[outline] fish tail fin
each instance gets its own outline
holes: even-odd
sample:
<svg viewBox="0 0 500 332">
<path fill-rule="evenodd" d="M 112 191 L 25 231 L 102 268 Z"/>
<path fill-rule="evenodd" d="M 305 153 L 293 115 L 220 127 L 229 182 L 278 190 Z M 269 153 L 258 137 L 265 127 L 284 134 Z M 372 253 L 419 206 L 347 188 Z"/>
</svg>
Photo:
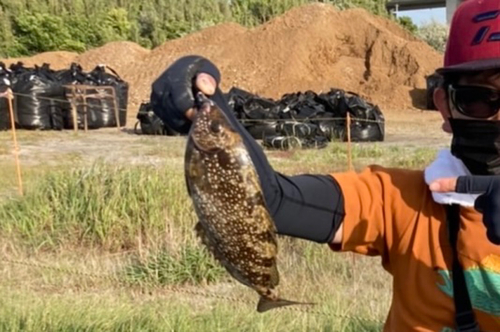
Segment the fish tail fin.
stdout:
<svg viewBox="0 0 500 332">
<path fill-rule="evenodd" d="M 315 303 L 309 303 L 293 301 L 288 300 L 280 298 L 274 300 L 263 296 L 261 296 L 259 301 L 257 305 L 257 311 L 261 313 L 272 309 L 286 306 L 295 305 L 315 305 Z"/>
</svg>

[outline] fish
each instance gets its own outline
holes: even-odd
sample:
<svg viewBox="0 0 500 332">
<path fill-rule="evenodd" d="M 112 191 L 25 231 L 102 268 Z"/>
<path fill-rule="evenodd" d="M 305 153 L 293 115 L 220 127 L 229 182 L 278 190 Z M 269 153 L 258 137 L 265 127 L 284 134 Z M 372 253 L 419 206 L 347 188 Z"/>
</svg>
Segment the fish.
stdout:
<svg viewBox="0 0 500 332">
<path fill-rule="evenodd" d="M 314 304 L 288 300 L 280 297 L 277 290 L 280 279 L 277 263 L 278 244 L 275 225 L 266 205 L 257 172 L 241 137 L 226 115 L 214 101 L 200 93 L 196 97 L 196 113 L 187 136 L 184 165 L 184 169 L 187 191 L 192 201 L 198 219 L 194 230 L 201 243 L 235 280 L 252 289 L 260 296 L 256 310 L 260 313 L 283 306 L 303 304 Z"/>
</svg>

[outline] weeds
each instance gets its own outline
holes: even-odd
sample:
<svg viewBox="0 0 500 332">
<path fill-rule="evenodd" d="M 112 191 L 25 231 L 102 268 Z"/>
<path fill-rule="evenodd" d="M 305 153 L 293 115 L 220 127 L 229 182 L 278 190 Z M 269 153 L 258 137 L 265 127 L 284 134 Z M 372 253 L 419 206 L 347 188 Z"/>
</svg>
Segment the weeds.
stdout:
<svg viewBox="0 0 500 332">
<path fill-rule="evenodd" d="M 158 285 L 181 284 L 187 283 L 196 285 L 216 282 L 221 280 L 225 276 L 225 271 L 218 262 L 217 263 L 203 247 L 189 244 L 180 249 L 180 253 L 176 254 L 166 249 L 162 249 L 156 252 L 149 253 L 146 258 L 134 257 L 131 263 L 125 269 L 126 280 L 133 284 L 149 284 Z"/>
<path fill-rule="evenodd" d="M 166 225 L 180 223 L 187 226 L 192 219 L 192 214 L 183 183 L 183 179 L 180 173 L 170 169 L 160 171 L 151 166 L 127 168 L 96 163 L 91 168 L 67 169 L 49 173 L 21 199 L 8 201 L 0 207 L 0 231 L 3 236 L 18 237 L 26 244 L 45 249 L 52 249 L 70 244 L 92 248 L 98 246 L 111 251 L 124 250 L 135 246 L 139 236 L 144 243 L 151 241 L 155 242 L 166 230 Z"/>
<path fill-rule="evenodd" d="M 332 316 L 278 311 L 263 315 L 254 313 L 258 297 L 254 291 L 234 281 L 195 238 L 193 229 L 196 219 L 186 192 L 182 170 L 182 148 L 174 146 L 165 151 L 154 137 L 148 142 L 140 142 L 154 149 L 147 155 L 154 154 L 169 161 L 155 166 L 118 165 L 100 160 L 90 165 L 65 164 L 32 168 L 25 172 L 31 180 L 24 197 L 7 200 L 0 205 L 0 236 L 5 251 L 20 258 L 46 261 L 90 274 L 117 275 L 115 282 L 28 266 L 10 266 L 0 269 L 0 330 L 50 331 L 121 331 L 125 330 L 160 331 L 379 331 L 391 298 L 390 279 L 377 258 L 357 257 L 355 263 L 350 254 L 332 253 L 327 247 L 302 240 L 279 236 L 279 251 L 280 291 L 284 298 L 320 303 L 317 309 Z M 345 143 L 331 143 L 326 149 L 284 152 L 266 151 L 274 168 L 286 174 L 305 172 L 317 173 L 346 170 L 348 153 Z M 387 146 L 376 144 L 353 144 L 351 154 L 357 169 L 373 163 L 389 166 L 423 168 L 435 155 L 435 149 L 423 147 Z M 172 294 L 165 291 L 171 285 L 190 288 L 247 300 L 251 306 L 181 293 Z M 150 290 L 136 294 L 136 288 Z M 180 147 L 183 140 L 174 140 Z"/>
</svg>

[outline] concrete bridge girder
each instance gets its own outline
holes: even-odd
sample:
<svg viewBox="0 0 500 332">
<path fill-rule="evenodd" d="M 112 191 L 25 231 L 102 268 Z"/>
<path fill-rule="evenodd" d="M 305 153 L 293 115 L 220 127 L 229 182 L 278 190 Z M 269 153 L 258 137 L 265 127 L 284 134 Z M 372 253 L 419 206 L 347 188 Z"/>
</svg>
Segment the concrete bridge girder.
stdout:
<svg viewBox="0 0 500 332">
<path fill-rule="evenodd" d="M 446 13 L 447 23 L 449 24 L 456 9 L 464 0 L 390 0 L 387 4 L 387 8 L 390 12 L 392 11 L 399 12 L 397 11 L 413 10 L 424 9 L 439 8 L 446 7 Z"/>
</svg>

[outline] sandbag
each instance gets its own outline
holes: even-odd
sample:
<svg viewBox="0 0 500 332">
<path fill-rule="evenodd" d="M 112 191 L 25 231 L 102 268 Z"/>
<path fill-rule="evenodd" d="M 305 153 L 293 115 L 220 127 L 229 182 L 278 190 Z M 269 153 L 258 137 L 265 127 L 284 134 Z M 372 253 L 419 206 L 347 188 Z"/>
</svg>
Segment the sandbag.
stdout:
<svg viewBox="0 0 500 332">
<path fill-rule="evenodd" d="M 140 106 L 137 116 L 138 121 L 134 128 L 136 134 L 151 135 L 179 136 L 180 134 L 172 129 L 159 118 L 154 112 L 149 102 L 143 102 Z M 140 132 L 138 131 L 140 126 Z"/>
<path fill-rule="evenodd" d="M 55 74 L 59 82 L 65 90 L 67 102 L 65 112 L 63 112 L 64 118 L 64 129 L 74 129 L 72 107 L 71 102 L 73 98 L 71 85 L 96 85 L 96 82 L 90 78 L 88 74 L 84 72 L 82 66 L 74 62 L 73 62 L 68 69 L 63 69 L 56 72 Z M 84 113 L 83 100 L 75 100 L 75 104 L 77 113 L 77 128 L 82 129 L 84 128 L 84 122 L 83 115 Z M 97 117 L 91 114 L 87 119 L 89 128 L 100 128 L 100 123 L 94 123 Z M 83 93 L 83 91 L 75 90 L 74 93 Z"/>
<path fill-rule="evenodd" d="M 21 74 L 34 70 L 31 68 L 25 67 L 23 62 L 21 61 L 16 62 L 18 63 L 13 63 L 9 66 L 9 70 L 11 73 L 11 84 L 13 85 L 17 80 L 17 78 L 21 76 Z"/>
<path fill-rule="evenodd" d="M 328 92 L 320 94 L 314 99 L 324 107 L 325 111 L 326 112 L 313 121 L 318 127 L 318 135 L 325 137 L 328 141 L 339 140 L 344 140 L 346 132 L 346 123 L 345 121 L 346 113 L 342 113 L 340 105 L 344 102 L 346 93 L 344 90 L 331 88 Z"/>
<path fill-rule="evenodd" d="M 353 92 L 333 88 L 326 92 L 318 94 L 310 90 L 285 94 L 278 100 L 260 97 L 238 88 L 234 87 L 225 95 L 236 116 L 255 139 L 263 139 L 263 145 L 270 148 L 287 149 L 298 145 L 302 147 L 324 147 L 325 142 L 336 140 L 347 141 L 346 117 L 349 112 L 351 118 L 351 140 L 356 142 L 383 141 L 385 133 L 385 123 L 383 115 L 378 106 L 371 104 Z"/>
<path fill-rule="evenodd" d="M 16 127 L 24 129 L 53 130 L 62 130 L 64 126 L 63 117 L 63 113 L 67 107 L 65 99 L 65 93 L 64 89 L 59 83 L 53 71 L 50 69 L 48 64 L 44 64 L 40 67 L 35 65 L 35 68 L 25 68 L 21 65 L 16 68 L 15 78 L 13 81 L 12 88 L 14 95 L 14 106 Z"/>
<path fill-rule="evenodd" d="M 89 73 L 90 78 L 95 82 L 97 86 L 112 86 L 115 91 L 118 110 L 119 108 L 119 116 L 120 126 L 126 126 L 127 114 L 129 84 L 120 78 L 117 72 L 108 66 L 98 65 Z M 116 121 L 115 117 L 113 100 L 110 98 L 101 99 L 102 107 L 107 110 L 103 114 L 105 126 L 116 126 Z M 106 72 L 106 68 L 113 73 L 111 74 Z M 111 111 L 111 115 L 107 113 Z"/>
<path fill-rule="evenodd" d="M 11 127 L 10 115 L 8 105 L 8 100 L 4 97 L 0 97 L 0 131 L 9 130 Z M 5 93 L 11 85 L 11 70 L 7 69 L 4 63 L 0 61 L 0 95 Z"/>
<path fill-rule="evenodd" d="M 243 106 L 247 100 L 252 99 L 250 98 L 255 97 L 250 93 L 246 91 L 236 87 L 232 87 L 228 93 L 224 94 L 227 102 L 230 107 L 233 111 L 238 119 L 242 119 L 244 116 Z"/>
<path fill-rule="evenodd" d="M 278 132 L 283 135 L 288 136 L 292 136 L 300 138 L 312 138 L 317 134 L 318 130 L 318 126 L 312 123 L 298 122 L 293 121 L 293 122 L 286 121 L 279 124 L 277 127 Z"/>
<path fill-rule="evenodd" d="M 76 89 L 77 94 L 86 95 L 87 97 L 84 103 L 83 98 L 78 98 L 76 101 L 77 117 L 77 125 L 79 129 L 84 129 L 85 125 L 85 117 L 86 119 L 88 129 L 98 129 L 108 127 L 116 127 L 116 121 L 115 110 L 112 97 L 106 91 L 100 90 L 96 85 L 96 89 L 87 89 L 83 91 Z M 73 128 L 73 113 L 69 112 L 65 122 L 65 128 Z"/>
<path fill-rule="evenodd" d="M 278 102 L 282 113 L 281 118 L 288 118 L 303 121 L 307 119 L 314 119 L 325 115 L 325 107 L 319 101 L 315 92 L 309 90 L 304 92 L 291 93 L 283 95 L 281 99 Z"/>
<path fill-rule="evenodd" d="M 78 64 L 73 62 L 68 69 L 59 70 L 55 74 L 59 82 L 63 85 L 84 84 L 89 84 L 88 79 L 89 81 L 88 75 L 84 72 L 82 67 Z"/>
<path fill-rule="evenodd" d="M 356 94 L 350 92 L 350 95 L 346 94 L 339 105 L 340 114 L 344 117 L 346 117 L 349 111 L 351 118 L 350 134 L 352 142 L 364 142 L 383 141 L 385 137 L 385 119 L 379 107 L 367 102 Z M 347 141 L 347 133 L 345 133 L 342 138 Z"/>
<path fill-rule="evenodd" d="M 75 100 L 77 115 L 77 126 L 82 130 L 85 126 L 85 114 L 86 112 L 87 129 L 96 129 L 108 127 L 117 127 L 117 121 L 115 112 L 118 108 L 118 118 L 120 122 L 120 126 L 125 126 L 127 121 L 128 91 L 129 87 L 127 82 L 123 81 L 113 69 L 103 65 L 96 66 L 91 72 L 87 73 L 83 72 L 82 67 L 74 62 L 69 69 L 58 72 L 58 77 L 62 85 L 84 85 L 96 88 L 88 88 L 83 91 L 76 88 L 77 97 L 80 95 L 86 95 L 85 102 L 82 97 Z M 65 119 L 65 128 L 73 128 L 73 113 L 68 111 L 68 115 Z M 107 89 L 99 88 L 104 86 L 110 86 L 114 89 L 116 99 L 113 99 L 111 92 Z M 65 91 L 71 95 L 71 91 L 68 86 Z M 107 73 L 105 69 L 109 69 L 113 74 Z"/>
<path fill-rule="evenodd" d="M 301 138 L 293 136 L 272 135 L 265 137 L 262 142 L 263 147 L 270 149 L 276 149 L 285 151 L 293 149 L 313 149 L 311 148 L 320 149 L 324 148 L 329 144 L 325 137 L 317 136 L 313 138 Z"/>
<path fill-rule="evenodd" d="M 277 134 L 276 128 L 279 117 L 279 107 L 272 99 L 261 98 L 239 88 L 233 87 L 225 96 L 228 103 L 237 118 L 254 139 L 262 139 L 266 136 Z"/>
</svg>

